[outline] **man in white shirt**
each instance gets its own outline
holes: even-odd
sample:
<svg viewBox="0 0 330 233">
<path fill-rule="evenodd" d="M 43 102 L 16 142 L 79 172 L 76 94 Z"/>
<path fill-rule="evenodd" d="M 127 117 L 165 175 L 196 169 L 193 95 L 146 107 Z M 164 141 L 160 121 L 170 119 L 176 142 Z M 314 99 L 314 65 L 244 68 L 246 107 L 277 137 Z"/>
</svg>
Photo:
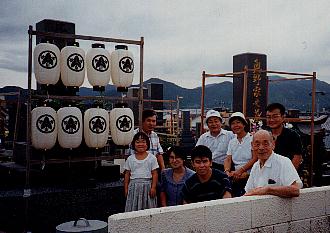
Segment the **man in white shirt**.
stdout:
<svg viewBox="0 0 330 233">
<path fill-rule="evenodd" d="M 252 146 L 252 150 L 257 154 L 258 160 L 253 166 L 249 178 L 245 187 L 246 192 L 245 196 L 258 195 L 274 195 L 282 197 L 295 197 L 299 196 L 300 190 L 302 187 L 302 183 L 296 170 L 291 161 L 286 157 L 277 154 L 273 152 L 275 144 L 271 133 L 265 130 L 260 130 L 253 135 Z"/>
<path fill-rule="evenodd" d="M 225 130 L 221 128 L 222 126 L 222 118 L 219 112 L 214 110 L 209 110 L 206 115 L 206 123 L 209 129 L 209 131 L 201 135 L 196 144 L 196 146 L 201 145 L 207 146 L 211 150 L 212 154 L 212 167 L 220 170 L 224 172 L 224 160 L 226 159 L 229 141 L 234 138 L 234 134 L 230 131 Z"/>
</svg>

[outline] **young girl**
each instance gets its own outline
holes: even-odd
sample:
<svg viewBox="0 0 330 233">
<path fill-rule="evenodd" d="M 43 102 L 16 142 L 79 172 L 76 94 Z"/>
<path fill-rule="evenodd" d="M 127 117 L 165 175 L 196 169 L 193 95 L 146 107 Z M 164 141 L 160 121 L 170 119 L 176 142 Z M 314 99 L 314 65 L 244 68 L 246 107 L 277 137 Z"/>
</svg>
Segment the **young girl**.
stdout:
<svg viewBox="0 0 330 233">
<path fill-rule="evenodd" d="M 133 137 L 132 146 L 135 152 L 126 160 L 124 168 L 125 169 L 124 188 L 126 198 L 125 212 L 133 211 L 157 207 L 156 187 L 158 178 L 157 171 L 156 169 L 159 167 L 155 156 L 147 152 L 149 150 L 150 142 L 148 137 L 144 132 L 139 132 Z"/>
</svg>

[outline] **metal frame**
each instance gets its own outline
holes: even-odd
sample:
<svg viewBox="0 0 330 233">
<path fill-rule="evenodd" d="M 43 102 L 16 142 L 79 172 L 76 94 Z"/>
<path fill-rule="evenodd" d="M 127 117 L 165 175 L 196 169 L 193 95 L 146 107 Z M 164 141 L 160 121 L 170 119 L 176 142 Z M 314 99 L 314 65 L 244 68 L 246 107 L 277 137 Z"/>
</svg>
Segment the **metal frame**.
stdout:
<svg viewBox="0 0 330 233">
<path fill-rule="evenodd" d="M 46 96 L 36 95 L 32 96 L 32 46 L 33 48 L 32 42 L 33 36 L 43 36 L 57 38 L 86 40 L 128 44 L 134 44 L 140 46 L 140 64 L 139 81 L 140 79 L 139 88 L 139 94 L 138 98 L 139 104 L 139 125 L 141 128 L 142 122 L 143 100 L 143 70 L 144 48 L 144 37 L 141 37 L 140 40 L 132 40 L 101 37 L 81 35 L 72 34 L 68 34 L 48 32 L 44 32 L 33 30 L 33 26 L 31 24 L 28 29 L 28 33 L 29 37 L 28 42 L 28 88 L 27 111 L 27 130 L 26 163 L 25 192 L 29 195 L 30 182 L 31 160 L 31 108 L 32 98 L 45 98 Z M 115 97 L 106 97 L 84 96 L 86 97 L 78 96 L 47 96 L 52 98 L 63 99 L 79 100 L 88 99 L 119 99 Z M 88 158 L 87 160 L 82 158 L 79 161 L 99 160 L 101 158 Z M 60 160 L 52 161 L 58 163 L 65 162 L 68 160 Z M 135 98 L 127 98 L 128 99 L 137 99 Z"/>
<path fill-rule="evenodd" d="M 288 81 L 295 80 L 312 80 L 312 109 L 310 122 L 311 126 L 311 158 L 310 175 L 311 173 L 310 186 L 314 185 L 313 184 L 313 177 L 314 155 L 314 124 L 315 106 L 316 84 L 316 71 L 311 74 L 305 73 L 298 73 L 278 71 L 264 70 L 259 70 L 260 73 L 264 73 L 269 74 L 278 74 L 296 76 L 303 76 L 296 78 L 289 78 L 273 80 L 268 80 L 268 82 Z M 204 112 L 205 90 L 205 82 L 207 78 L 212 77 L 223 77 L 234 78 L 239 76 L 237 75 L 243 75 L 243 107 L 242 111 L 245 116 L 246 112 L 247 90 L 248 73 L 256 70 L 252 69 L 248 69 L 245 65 L 243 72 L 238 72 L 218 74 L 207 74 L 204 70 L 202 73 L 202 85 L 201 108 L 201 135 L 204 131 L 203 122 L 204 116 Z M 296 122 L 305 121 L 298 118 L 289 119 Z M 268 84 L 267 86 L 267 96 L 268 94 Z"/>
</svg>

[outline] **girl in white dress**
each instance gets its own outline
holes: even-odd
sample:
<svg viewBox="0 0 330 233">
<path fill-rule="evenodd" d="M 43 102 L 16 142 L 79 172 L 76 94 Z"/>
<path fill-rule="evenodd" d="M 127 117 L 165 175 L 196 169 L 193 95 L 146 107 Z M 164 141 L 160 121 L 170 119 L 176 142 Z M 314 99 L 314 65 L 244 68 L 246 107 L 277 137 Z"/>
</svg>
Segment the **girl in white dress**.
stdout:
<svg viewBox="0 0 330 233">
<path fill-rule="evenodd" d="M 144 132 L 139 132 L 133 137 L 132 146 L 135 152 L 129 156 L 125 163 L 124 170 L 125 168 L 124 188 L 126 199 L 125 212 L 133 211 L 157 207 L 157 203 L 156 188 L 158 178 L 157 169 L 159 167 L 155 156 L 147 152 L 149 150 L 150 142 L 148 137 Z"/>
</svg>

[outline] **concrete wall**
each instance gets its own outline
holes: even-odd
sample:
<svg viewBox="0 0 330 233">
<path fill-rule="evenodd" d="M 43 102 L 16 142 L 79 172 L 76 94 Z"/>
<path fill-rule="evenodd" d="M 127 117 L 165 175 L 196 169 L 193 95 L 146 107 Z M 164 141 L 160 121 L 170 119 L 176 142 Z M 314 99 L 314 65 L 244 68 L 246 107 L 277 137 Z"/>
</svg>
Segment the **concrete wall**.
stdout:
<svg viewBox="0 0 330 233">
<path fill-rule="evenodd" d="M 111 215 L 108 220 L 109 232 L 114 233 L 125 232 L 158 233 L 163 232 L 174 233 L 178 232 L 197 233 L 224 232 L 243 233 L 252 233 L 259 232 L 276 233 L 295 232 L 299 233 L 310 232 L 322 232 L 326 233 L 330 232 L 330 186 L 302 189 L 300 196 L 296 198 L 281 198 L 273 196 L 261 196 L 245 197 L 226 199 L 204 202 L 172 207 L 158 208 L 119 214 Z"/>
</svg>

